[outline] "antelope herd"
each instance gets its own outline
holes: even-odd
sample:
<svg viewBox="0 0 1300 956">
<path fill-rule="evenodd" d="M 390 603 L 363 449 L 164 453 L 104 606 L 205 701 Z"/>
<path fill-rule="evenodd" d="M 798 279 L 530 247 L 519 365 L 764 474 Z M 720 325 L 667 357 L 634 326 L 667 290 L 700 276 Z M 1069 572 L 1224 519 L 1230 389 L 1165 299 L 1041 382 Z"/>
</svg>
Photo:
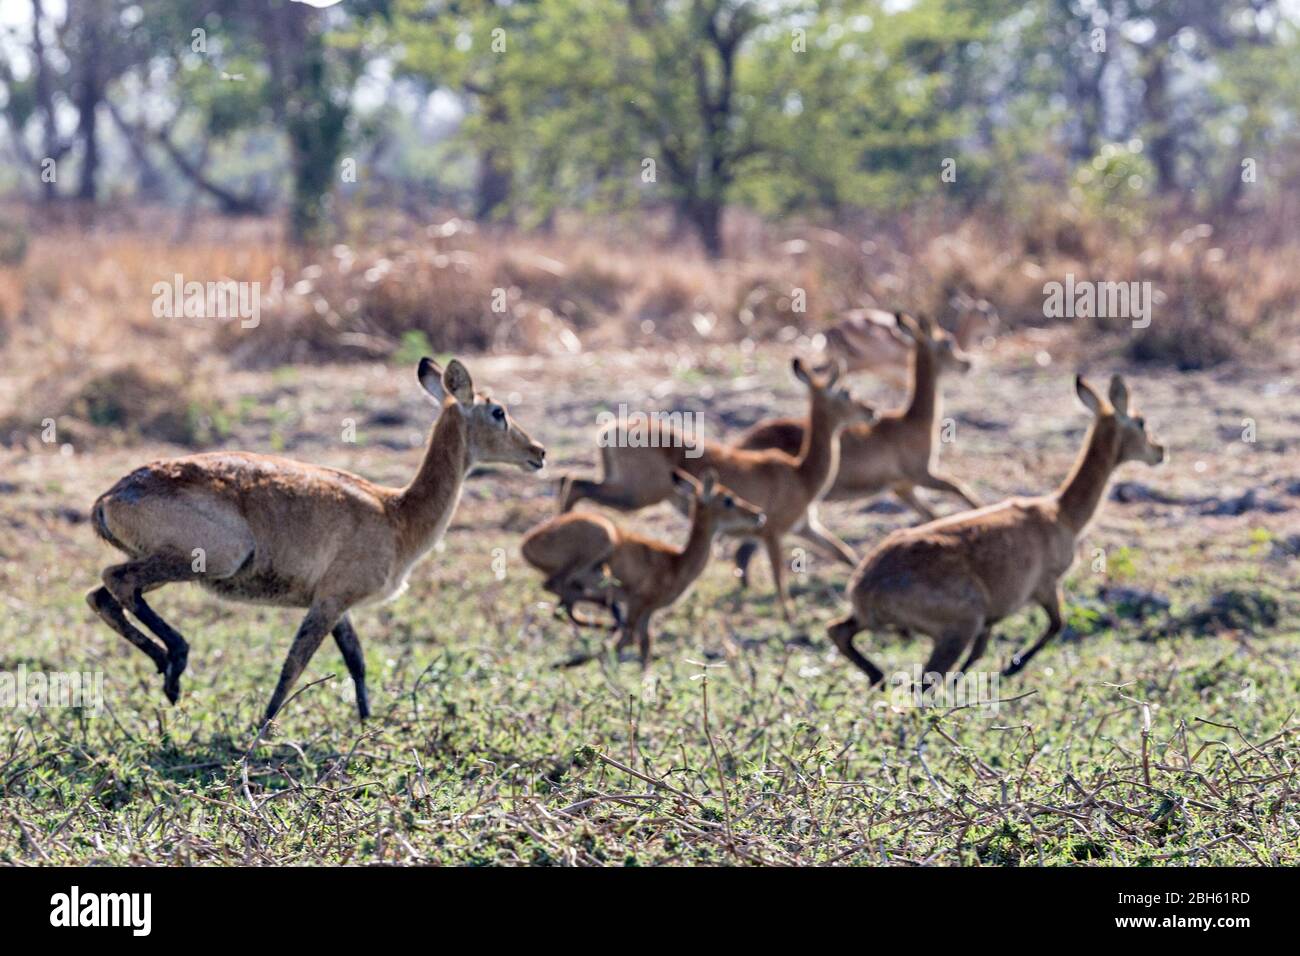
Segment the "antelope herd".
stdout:
<svg viewBox="0 0 1300 956">
<path fill-rule="evenodd" d="M 1097 511 L 1113 470 L 1128 460 L 1159 464 L 1165 451 L 1151 439 L 1118 375 L 1103 398 L 1080 376 L 1075 392 L 1094 417 L 1073 470 L 1053 493 L 981 506 L 970 491 L 937 469 L 941 377 L 972 366 L 965 352 L 975 326 L 950 334 L 934 323 L 899 313 L 887 322 L 880 315 L 854 316 L 828 336 L 833 361 L 815 370 L 796 358 L 791 371 L 808 393 L 808 417 L 762 421 L 731 445 L 705 441 L 690 455 L 681 434 L 650 448 L 625 442 L 607 429 L 598 437 L 603 473 L 599 481 L 566 476 L 560 483 L 559 514 L 526 533 L 520 550 L 573 623 L 619 630 L 616 651 L 636 640 L 643 668 L 652 656 L 651 618 L 680 598 L 703 572 L 719 535 L 741 539 L 736 559 L 742 587 L 757 543 L 766 549 L 781 614 L 790 622 L 782 546 L 793 535 L 854 569 L 846 590 L 850 611 L 828 627 L 834 645 L 877 685 L 884 673 L 852 644 L 861 629 L 918 632 L 934 640 L 926 676 L 970 669 L 986 650 L 994 624 L 1032 602 L 1046 610 L 1049 626 L 1036 643 L 1013 657 L 1004 674 L 1015 674 L 1062 629 L 1060 580 L 1073 560 L 1076 542 Z M 147 603 L 144 595 L 166 584 L 192 581 L 230 600 L 306 609 L 263 718 L 271 721 L 327 633 L 333 636 L 354 683 L 359 716 L 369 716 L 364 657 L 351 617 L 352 608 L 391 599 L 405 589 L 410 570 L 439 542 L 454 514 L 467 472 L 480 463 L 513 464 L 529 472 L 543 469 L 545 453 L 499 403 L 476 392 L 468 370 L 455 359 L 443 369 L 427 357 L 419 363 L 418 381 L 440 408 L 417 475 L 402 489 L 379 486 L 347 472 L 254 453 L 211 453 L 155 462 L 128 474 L 95 501 L 91 514 L 94 531 L 127 558 L 106 568 L 86 599 L 97 615 L 155 662 L 169 700 L 176 703 L 189 652 L 188 642 Z M 925 523 L 893 532 L 862 558 L 822 523 L 817 507 L 820 500 L 865 500 L 891 490 Z M 872 349 L 873 335 L 907 352 L 907 406 L 880 416 L 841 384 L 846 368 L 877 369 L 891 361 Z M 573 510 L 583 500 L 628 513 L 669 499 L 690 516 L 690 531 L 682 548 L 630 531 L 591 507 Z M 947 492 L 973 509 L 939 519 L 915 494 L 917 487 Z M 581 603 L 607 611 L 613 624 L 578 616 Z"/>
</svg>

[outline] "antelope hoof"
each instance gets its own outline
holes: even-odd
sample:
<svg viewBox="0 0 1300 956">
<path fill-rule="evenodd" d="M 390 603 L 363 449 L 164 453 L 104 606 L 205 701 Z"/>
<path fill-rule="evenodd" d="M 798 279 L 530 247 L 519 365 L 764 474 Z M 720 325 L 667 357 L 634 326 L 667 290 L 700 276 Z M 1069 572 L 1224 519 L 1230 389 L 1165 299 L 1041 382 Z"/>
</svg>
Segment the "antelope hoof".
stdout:
<svg viewBox="0 0 1300 956">
<path fill-rule="evenodd" d="M 174 705 L 177 704 L 180 696 L 180 670 L 176 668 L 172 663 L 169 663 L 165 671 L 164 692 L 169 701 Z"/>
<path fill-rule="evenodd" d="M 183 647 L 168 654 L 165 669 L 162 671 L 164 675 L 164 691 L 168 699 L 173 705 L 178 702 L 180 695 L 180 679 L 187 666 L 188 648 Z"/>
</svg>

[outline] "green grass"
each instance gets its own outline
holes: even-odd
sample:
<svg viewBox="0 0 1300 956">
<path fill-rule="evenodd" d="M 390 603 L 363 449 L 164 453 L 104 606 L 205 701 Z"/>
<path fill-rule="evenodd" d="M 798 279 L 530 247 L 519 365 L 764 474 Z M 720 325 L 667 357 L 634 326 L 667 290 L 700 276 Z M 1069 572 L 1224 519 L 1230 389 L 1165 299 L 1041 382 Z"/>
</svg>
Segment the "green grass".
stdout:
<svg viewBox="0 0 1300 956">
<path fill-rule="evenodd" d="M 97 623 L 69 587 L 51 578 L 47 597 L 0 622 L 4 668 L 103 670 L 108 707 L 98 718 L 73 710 L 5 711 L 0 742 L 0 861 L 8 863 L 362 863 L 557 864 L 892 863 L 995 864 L 1296 863 L 1294 632 L 1257 635 L 1246 640 L 1184 635 L 1142 641 L 1139 623 L 1051 647 L 1019 678 L 1002 681 L 998 710 L 897 707 L 889 690 L 872 692 L 823 637 L 841 573 L 796 583 L 803 637 L 775 622 L 764 576 L 753 599 L 735 608 L 730 578 L 716 563 L 688 599 L 661 618 L 653 679 L 643 685 L 638 664 L 605 659 L 574 670 L 550 669 L 578 645 L 572 630 L 538 606 L 541 590 L 511 550 L 514 535 L 498 531 L 479 541 L 457 527 L 398 602 L 354 617 L 366 649 L 375 717 L 363 728 L 356 720 L 350 682 L 331 642 L 321 648 L 288 708 L 269 739 L 247 750 L 296 621 L 291 613 L 218 604 L 194 588 L 161 592 L 156 605 L 191 638 L 192 654 L 180 706 L 169 707 L 144 657 Z M 924 644 L 885 640 L 868 651 L 893 671 L 924 658 Z M 1003 634 L 1026 641 L 1042 623 L 1033 614 L 1008 621 Z M 489 564 L 495 546 L 512 554 L 502 581 Z M 991 653 L 1005 660 L 1013 644 L 1003 640 Z M 1150 734 L 1143 740 L 1143 704 L 1150 709 Z"/>
<path fill-rule="evenodd" d="M 1136 390 L 1175 454 L 1160 471 L 1129 465 L 1118 475 L 1193 503 L 1106 503 L 1066 581 L 1066 620 L 1080 636 L 1048 646 L 1020 676 L 1000 682 L 998 709 L 903 706 L 891 689 L 873 691 L 825 639 L 826 622 L 841 613 L 846 570 L 814 556 L 805 575 L 791 575 L 799 627 L 782 624 L 760 559 L 753 592 L 741 598 L 720 559 L 682 602 L 659 616 L 651 682 L 631 660 L 552 669 L 597 636 L 555 619 L 517 549 L 521 532 L 554 511 L 553 485 L 511 472 L 471 479 L 443 549 L 417 568 L 399 601 L 353 614 L 368 660 L 373 720 L 361 727 L 338 649 L 326 640 L 267 739 L 254 743 L 260 718 L 299 619 L 293 612 L 220 603 L 194 587 L 165 587 L 150 600 L 192 643 L 181 703 L 172 708 L 146 658 L 94 618 L 81 597 L 113 556 L 74 515 L 117 477 L 170 447 L 1 452 L 0 670 L 103 672 L 106 710 L 0 708 L 0 863 L 63 863 L 854 864 L 1300 864 L 1295 707 L 1300 696 L 1296 563 L 1269 544 L 1300 533 L 1294 496 L 1266 483 L 1296 472 L 1292 397 L 1249 378 L 1227 384 L 1199 377 L 1213 408 L 1253 401 L 1279 437 L 1276 445 L 1232 457 L 1203 419 L 1181 413 L 1184 377 L 1146 375 Z M 1067 469 L 1083 430 L 1067 377 L 1052 369 L 1017 372 L 1012 351 L 999 374 L 974 374 L 952 388 L 953 413 L 973 409 L 1007 428 L 969 429 L 942 451 L 944 468 L 974 485 L 986 500 L 1051 486 Z M 376 391 L 388 379 L 360 367 L 316 376 L 294 403 L 302 415 L 240 413 L 228 446 L 268 450 L 272 426 L 296 443 L 291 454 L 398 483 L 413 473 L 420 451 L 408 444 L 432 416 L 411 383 Z M 641 404 L 668 370 L 640 356 L 613 369 L 602 361 L 529 371 L 477 363 L 483 383 L 522 392 L 518 414 L 559 470 L 590 471 L 596 407 L 580 395 Z M 731 367 L 709 370 L 718 410 L 791 412 L 799 401 L 782 356 L 742 369 L 767 384 L 734 391 Z M 847 502 L 822 509 L 826 522 L 861 551 L 910 517 Z M 1206 518 L 1194 503 L 1210 493 L 1256 486 L 1287 505 L 1284 511 Z M 910 670 L 928 654 L 928 641 L 862 634 L 859 646 L 889 674 Z M 992 670 L 1040 632 L 1043 614 L 1034 609 L 1002 623 L 984 664 Z M 358 389 L 399 418 L 365 425 L 369 445 L 339 443 L 339 421 L 355 414 Z M 666 506 L 620 520 L 680 543 L 685 523 Z M 268 377 L 239 384 L 267 396 L 286 386 Z M 1105 586 L 1128 589 L 1123 598 L 1100 599 Z"/>
</svg>

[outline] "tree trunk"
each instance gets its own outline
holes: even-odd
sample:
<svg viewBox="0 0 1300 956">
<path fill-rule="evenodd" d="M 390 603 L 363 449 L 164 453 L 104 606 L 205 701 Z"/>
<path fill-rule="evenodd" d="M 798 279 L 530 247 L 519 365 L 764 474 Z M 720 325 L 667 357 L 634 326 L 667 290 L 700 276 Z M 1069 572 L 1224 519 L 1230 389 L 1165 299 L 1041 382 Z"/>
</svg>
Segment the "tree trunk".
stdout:
<svg viewBox="0 0 1300 956">
<path fill-rule="evenodd" d="M 493 145 L 487 145 L 481 150 L 476 187 L 475 217 L 480 220 L 486 220 L 495 216 L 499 218 L 509 218 L 509 203 L 513 189 L 513 173 L 508 152 Z M 485 118 L 489 128 L 488 135 L 489 144 L 494 143 L 499 129 L 503 127 L 507 119 L 505 107 L 495 98 L 483 97 Z"/>
<path fill-rule="evenodd" d="M 507 162 L 497 149 L 490 147 L 483 150 L 480 157 L 476 188 L 475 217 L 480 220 L 490 219 L 500 211 L 507 210 L 512 188 L 512 177 Z"/>
<path fill-rule="evenodd" d="M 690 202 L 685 211 L 708 257 L 712 259 L 721 258 L 723 254 L 722 221 L 722 204 L 711 198 L 700 198 Z"/>
<path fill-rule="evenodd" d="M 331 85 L 335 71 L 326 40 L 320 12 L 300 3 L 278 0 L 267 4 L 265 52 L 269 76 L 273 116 L 288 138 L 291 185 L 289 216 L 289 237 L 295 243 L 310 245 L 324 240 L 333 185 L 338 181 L 349 113 L 346 97 L 335 99 Z"/>
<path fill-rule="evenodd" d="M 1157 46 L 1148 53 L 1148 62 L 1144 77 L 1143 105 L 1150 128 L 1150 157 L 1156 171 L 1157 192 L 1168 193 L 1177 189 L 1176 172 L 1176 156 L 1177 142 L 1170 115 L 1167 86 L 1166 54 L 1163 46 Z"/>
<path fill-rule="evenodd" d="M 96 183 L 100 157 L 97 130 L 97 114 L 102 94 L 99 65 L 101 53 L 99 47 L 100 38 L 94 14 L 82 11 L 87 20 L 82 26 L 85 48 L 83 53 L 82 72 L 77 91 L 77 106 L 79 114 L 78 133 L 83 145 L 82 165 L 78 196 L 83 201 L 94 202 L 97 195 Z"/>
<path fill-rule="evenodd" d="M 59 143 L 52 88 L 42 35 L 44 16 L 42 0 L 32 0 L 33 16 L 32 30 L 33 34 L 32 50 L 34 62 L 36 99 L 43 113 L 45 137 L 43 159 L 53 159 L 56 164 L 55 173 L 57 177 L 57 164 L 64 152 Z M 57 199 L 57 183 L 42 175 L 43 200 L 48 203 Z"/>
</svg>

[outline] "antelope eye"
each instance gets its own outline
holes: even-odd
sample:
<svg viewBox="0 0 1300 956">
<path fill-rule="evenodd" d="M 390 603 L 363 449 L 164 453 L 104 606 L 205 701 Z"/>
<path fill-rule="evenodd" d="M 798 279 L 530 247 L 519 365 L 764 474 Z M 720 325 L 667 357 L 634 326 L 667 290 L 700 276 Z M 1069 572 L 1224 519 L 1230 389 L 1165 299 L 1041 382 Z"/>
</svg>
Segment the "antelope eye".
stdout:
<svg viewBox="0 0 1300 956">
<path fill-rule="evenodd" d="M 1135 423 L 1139 429 L 1145 429 L 1145 418 L 1140 416 L 1135 419 Z"/>
<path fill-rule="evenodd" d="M 731 510 L 734 506 L 734 499 L 730 496 L 724 497 L 724 507 Z"/>
<path fill-rule="evenodd" d="M 506 416 L 504 409 L 500 406 L 493 407 L 492 414 L 493 418 L 498 422 L 505 422 Z"/>
</svg>

